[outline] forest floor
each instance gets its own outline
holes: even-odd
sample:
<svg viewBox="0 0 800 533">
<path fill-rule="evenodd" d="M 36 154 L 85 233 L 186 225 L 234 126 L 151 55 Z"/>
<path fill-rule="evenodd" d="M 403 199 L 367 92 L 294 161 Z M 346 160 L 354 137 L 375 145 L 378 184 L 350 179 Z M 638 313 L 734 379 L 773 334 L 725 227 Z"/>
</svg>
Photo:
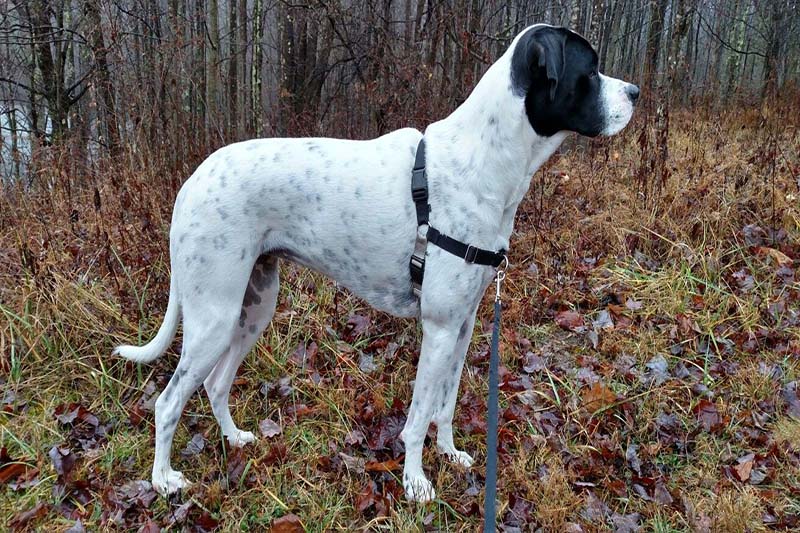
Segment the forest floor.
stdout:
<svg viewBox="0 0 800 533">
<path fill-rule="evenodd" d="M 666 153 L 643 117 L 614 139 L 572 142 L 535 176 L 512 237 L 502 330 L 499 520 L 504 531 L 730 531 L 797 530 L 800 526 L 800 141 L 797 110 L 778 106 L 769 109 L 671 113 Z M 155 495 L 149 483 L 153 452 L 153 402 L 175 369 L 181 333 L 166 356 L 150 366 L 138 366 L 110 355 L 116 343 L 148 341 L 162 320 L 168 287 L 167 233 L 173 198 L 195 161 L 167 168 L 156 159 L 132 152 L 94 169 L 73 169 L 54 154 L 31 191 L 5 190 L 0 208 L 0 528 L 84 531 L 115 530 L 301 530 L 474 531 L 482 524 L 486 386 L 491 305 L 486 296 L 467 357 L 456 415 L 456 443 L 478 459 L 469 471 L 445 462 L 428 445 L 423 459 L 438 493 L 435 503 L 414 506 L 402 498 L 403 445 L 397 437 L 404 423 L 419 344 L 418 324 L 377 313 L 321 276 L 285 263 L 276 317 L 240 370 L 231 394 L 234 420 L 261 438 L 241 451 L 226 447 L 204 393 L 190 400 L 176 434 L 172 463 L 195 484 L 173 502 Z"/>
</svg>

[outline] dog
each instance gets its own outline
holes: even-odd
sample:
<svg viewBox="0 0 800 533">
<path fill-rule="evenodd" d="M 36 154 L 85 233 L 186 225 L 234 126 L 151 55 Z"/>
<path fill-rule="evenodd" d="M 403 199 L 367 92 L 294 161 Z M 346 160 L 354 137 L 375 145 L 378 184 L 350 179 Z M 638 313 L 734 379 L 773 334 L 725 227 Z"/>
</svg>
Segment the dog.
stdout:
<svg viewBox="0 0 800 533">
<path fill-rule="evenodd" d="M 408 268 L 418 229 L 409 183 L 422 132 L 407 127 L 365 142 L 324 138 L 277 138 L 252 140 L 225 146 L 209 156 L 183 185 L 176 198 L 170 232 L 171 282 L 166 315 L 155 338 L 143 347 L 117 346 L 115 353 L 136 362 L 152 362 L 169 347 L 182 317 L 183 345 L 178 366 L 154 405 L 156 430 L 152 485 L 162 494 L 170 494 L 189 485 L 183 475 L 170 466 L 173 435 L 186 401 L 203 383 L 221 430 L 232 446 L 242 446 L 255 440 L 254 434 L 236 427 L 227 400 L 237 369 L 273 316 L 278 292 L 279 261 L 288 260 L 326 274 L 379 310 L 401 317 L 419 317 L 424 334 L 408 417 L 401 435 L 406 447 L 403 482 L 407 499 L 425 503 L 436 496 L 422 469 L 422 445 L 431 421 L 437 425 L 437 450 L 467 468 L 474 458 L 454 445 L 452 422 L 463 364 L 480 300 L 496 271 L 490 266 L 472 264 L 435 246 L 427 246 L 421 296 L 414 295 Z M 588 137 L 617 134 L 629 122 L 640 90 L 633 84 L 599 74 L 597 53 L 583 37 L 565 28 L 534 24 L 517 35 L 505 53 L 486 72 L 465 102 L 447 117 L 425 128 L 431 226 L 465 243 L 490 250 L 508 250 L 515 214 L 535 172 L 554 152 L 571 131 Z"/>
</svg>

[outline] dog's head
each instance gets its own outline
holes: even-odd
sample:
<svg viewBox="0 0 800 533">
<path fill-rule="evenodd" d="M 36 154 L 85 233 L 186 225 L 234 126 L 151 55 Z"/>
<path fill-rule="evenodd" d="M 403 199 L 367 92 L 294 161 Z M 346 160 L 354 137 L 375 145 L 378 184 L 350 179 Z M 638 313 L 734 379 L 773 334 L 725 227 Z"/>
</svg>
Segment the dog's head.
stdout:
<svg viewBox="0 0 800 533">
<path fill-rule="evenodd" d="M 525 109 L 529 122 L 538 135 L 549 136 L 561 131 L 570 131 L 592 137 L 599 135 L 613 135 L 625 127 L 631 118 L 634 106 L 639 96 L 639 89 L 635 85 L 599 74 L 597 53 L 583 37 L 565 28 L 539 25 L 527 29 L 516 39 L 511 60 L 511 79 L 513 92 L 524 99 Z"/>
</svg>

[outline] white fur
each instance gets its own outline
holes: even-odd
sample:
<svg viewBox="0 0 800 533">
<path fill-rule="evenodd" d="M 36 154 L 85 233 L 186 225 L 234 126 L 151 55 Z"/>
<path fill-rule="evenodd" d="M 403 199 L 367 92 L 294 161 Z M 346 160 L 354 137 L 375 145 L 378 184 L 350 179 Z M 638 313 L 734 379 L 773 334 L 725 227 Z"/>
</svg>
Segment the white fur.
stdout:
<svg viewBox="0 0 800 533">
<path fill-rule="evenodd" d="M 607 121 L 606 126 L 602 134 L 610 136 L 615 134 L 622 130 L 628 123 L 632 116 L 634 105 L 626 91 L 630 84 L 618 79 L 608 77 L 600 73 L 601 84 L 601 92 L 605 105 L 604 109 Z"/>
<path fill-rule="evenodd" d="M 152 485 L 165 494 L 187 486 L 185 478 L 170 467 L 170 448 L 178 419 L 188 397 L 203 383 L 223 433 L 234 446 L 253 441 L 254 434 L 237 429 L 228 409 L 228 392 L 239 365 L 273 315 L 278 291 L 278 258 L 288 257 L 332 277 L 377 308 L 401 317 L 420 316 L 423 336 L 413 395 L 402 437 L 407 447 L 403 477 L 407 498 L 424 502 L 436 496 L 422 469 L 422 446 L 430 421 L 437 423 L 437 449 L 467 468 L 474 460 L 454 446 L 452 422 L 461 372 L 480 299 L 493 276 L 493 268 L 470 264 L 434 246 L 428 247 L 421 301 L 412 295 L 408 267 L 417 225 L 410 193 L 411 170 L 421 132 L 404 128 L 370 141 L 323 139 L 260 139 L 229 145 L 209 156 L 188 179 L 177 196 L 170 234 L 172 277 L 167 315 L 155 340 L 143 347 L 120 346 L 115 352 L 138 361 L 150 361 L 166 350 L 182 313 L 184 332 L 183 350 L 176 371 L 156 404 L 156 446 Z M 491 250 L 508 249 L 516 210 L 528 188 L 532 175 L 566 137 L 565 131 L 545 139 L 535 134 L 525 114 L 523 99 L 511 91 L 510 63 L 515 42 L 485 74 L 468 99 L 449 116 L 429 126 L 425 132 L 432 225 L 444 233 L 475 246 Z M 603 77 L 604 104 L 611 119 L 606 133 L 616 133 L 630 119 L 630 111 L 620 100 L 624 82 Z"/>
</svg>

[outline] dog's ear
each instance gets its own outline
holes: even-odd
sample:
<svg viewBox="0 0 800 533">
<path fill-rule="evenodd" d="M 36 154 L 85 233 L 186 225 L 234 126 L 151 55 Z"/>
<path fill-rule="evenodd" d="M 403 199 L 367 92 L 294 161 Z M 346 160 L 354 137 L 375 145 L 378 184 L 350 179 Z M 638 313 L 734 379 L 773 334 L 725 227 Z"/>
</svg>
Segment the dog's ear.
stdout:
<svg viewBox="0 0 800 533">
<path fill-rule="evenodd" d="M 564 71 L 564 65 L 565 47 L 569 32 L 566 28 L 545 26 L 538 28 L 533 28 L 520 38 L 513 53 L 511 71 L 513 88 L 520 95 L 527 94 L 534 84 L 540 84 L 547 89 L 547 94 L 550 101 L 554 100 L 559 81 Z"/>
</svg>

